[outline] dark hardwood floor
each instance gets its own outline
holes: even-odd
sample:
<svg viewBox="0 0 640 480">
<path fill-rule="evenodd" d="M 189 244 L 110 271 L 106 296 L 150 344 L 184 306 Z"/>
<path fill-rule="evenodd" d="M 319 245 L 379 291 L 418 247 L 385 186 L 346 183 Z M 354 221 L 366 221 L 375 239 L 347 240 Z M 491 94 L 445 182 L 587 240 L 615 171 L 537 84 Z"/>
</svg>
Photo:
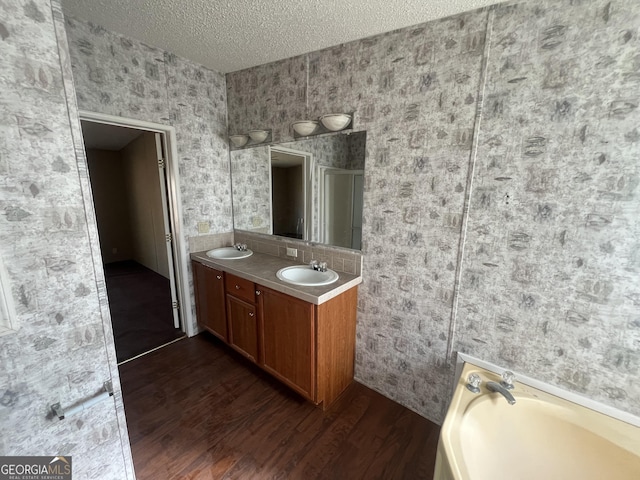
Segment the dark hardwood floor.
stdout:
<svg viewBox="0 0 640 480">
<path fill-rule="evenodd" d="M 123 261 L 104 265 L 105 275 L 115 341 L 116 354 L 118 362 L 125 361 L 184 336 L 182 331 L 174 327 L 173 312 L 169 279 L 134 261 Z"/>
<path fill-rule="evenodd" d="M 304 400 L 208 334 L 202 334 L 190 339 L 185 339 L 120 366 L 125 407 L 137 480 L 203 479 L 432 479 L 439 430 L 438 426 L 371 390 L 354 382 L 326 413 Z"/>
</svg>

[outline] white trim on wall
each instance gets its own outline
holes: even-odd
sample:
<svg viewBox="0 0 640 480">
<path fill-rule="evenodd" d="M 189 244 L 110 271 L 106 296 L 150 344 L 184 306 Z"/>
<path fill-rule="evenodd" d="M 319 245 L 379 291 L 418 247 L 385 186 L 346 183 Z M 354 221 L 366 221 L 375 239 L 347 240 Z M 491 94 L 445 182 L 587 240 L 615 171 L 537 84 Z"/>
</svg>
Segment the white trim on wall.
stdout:
<svg viewBox="0 0 640 480">
<path fill-rule="evenodd" d="M 123 127 L 136 128 L 164 134 L 167 145 L 166 175 L 167 179 L 167 196 L 170 206 L 169 219 L 175 247 L 173 251 L 173 260 L 176 267 L 175 272 L 180 314 L 185 332 L 190 338 L 198 333 L 193 327 L 188 268 L 187 246 L 182 234 L 182 205 L 180 191 L 177 144 L 175 128 L 171 126 L 134 119 L 87 111 L 80 109 L 79 114 L 80 120 L 83 120 Z"/>
</svg>

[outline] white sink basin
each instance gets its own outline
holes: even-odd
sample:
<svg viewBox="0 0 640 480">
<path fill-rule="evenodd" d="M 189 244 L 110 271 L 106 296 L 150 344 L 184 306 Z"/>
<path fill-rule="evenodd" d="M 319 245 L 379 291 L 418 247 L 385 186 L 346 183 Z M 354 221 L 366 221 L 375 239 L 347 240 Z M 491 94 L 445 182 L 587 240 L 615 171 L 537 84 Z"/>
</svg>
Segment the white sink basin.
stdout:
<svg viewBox="0 0 640 480">
<path fill-rule="evenodd" d="M 253 254 L 253 250 L 247 249 L 246 251 L 242 251 L 238 250 L 234 247 L 223 247 L 207 251 L 206 254 L 208 257 L 216 259 L 223 259 L 227 260 L 247 258 Z"/>
<path fill-rule="evenodd" d="M 338 280 L 339 276 L 335 271 L 329 269 L 325 272 L 317 271 L 306 265 L 299 265 L 281 268 L 276 274 L 277 278 L 288 283 L 301 286 L 319 286 L 328 285 Z"/>
</svg>

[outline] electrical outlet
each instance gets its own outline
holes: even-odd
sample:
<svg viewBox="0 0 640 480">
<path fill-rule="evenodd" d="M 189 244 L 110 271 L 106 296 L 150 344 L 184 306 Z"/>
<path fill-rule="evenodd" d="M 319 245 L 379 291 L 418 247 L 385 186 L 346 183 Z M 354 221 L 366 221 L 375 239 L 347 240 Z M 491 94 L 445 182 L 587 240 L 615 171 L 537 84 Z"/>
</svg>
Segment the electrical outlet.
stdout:
<svg viewBox="0 0 640 480">
<path fill-rule="evenodd" d="M 208 222 L 198 222 L 198 233 L 204 234 L 205 233 L 209 233 L 210 229 L 210 223 Z"/>
<path fill-rule="evenodd" d="M 291 248 L 287 247 L 286 252 L 287 256 L 296 257 L 297 257 L 297 249 L 293 248 Z"/>
</svg>

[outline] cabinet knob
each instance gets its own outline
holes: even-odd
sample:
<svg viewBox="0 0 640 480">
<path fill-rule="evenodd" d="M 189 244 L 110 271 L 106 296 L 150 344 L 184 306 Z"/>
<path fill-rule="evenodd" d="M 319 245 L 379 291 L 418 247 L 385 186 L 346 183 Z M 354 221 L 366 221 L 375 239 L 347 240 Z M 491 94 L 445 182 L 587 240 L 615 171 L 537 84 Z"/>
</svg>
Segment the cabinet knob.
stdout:
<svg viewBox="0 0 640 480">
<path fill-rule="evenodd" d="M 254 313 L 253 312 L 249 312 L 249 316 L 252 317 L 254 316 Z"/>
<path fill-rule="evenodd" d="M 219 281 L 220 279 L 221 281 L 222 277 L 221 275 L 217 275 L 216 277 Z"/>
<path fill-rule="evenodd" d="M 239 285 L 235 285 L 235 287 L 238 291 L 240 288 L 240 286 Z"/>
<path fill-rule="evenodd" d="M 260 294 L 261 296 L 261 292 L 260 290 L 256 290 L 255 293 L 255 294 L 259 296 Z"/>
</svg>

